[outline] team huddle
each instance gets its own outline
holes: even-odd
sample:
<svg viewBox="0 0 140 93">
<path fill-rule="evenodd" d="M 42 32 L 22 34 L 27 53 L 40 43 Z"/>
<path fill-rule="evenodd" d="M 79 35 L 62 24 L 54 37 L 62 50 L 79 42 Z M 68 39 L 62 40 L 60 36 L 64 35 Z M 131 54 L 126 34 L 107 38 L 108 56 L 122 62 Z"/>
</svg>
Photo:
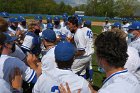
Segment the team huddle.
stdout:
<svg viewBox="0 0 140 93">
<path fill-rule="evenodd" d="M 103 32 L 94 39 L 94 35 L 91 29 L 92 23 L 90 20 L 83 20 L 83 18 L 75 14 L 69 17 L 67 13 L 62 14 L 62 21 L 59 16 L 52 17 L 47 15 L 46 19 L 46 25 L 43 21 L 42 16 L 35 16 L 34 20 L 30 20 L 27 22 L 25 18 L 21 16 L 16 17 L 10 17 L 7 12 L 0 12 L 0 19 L 0 73 L 0 93 L 139 93 L 140 81 L 140 22 L 135 21 L 130 24 L 125 20 L 123 27 L 120 22 L 115 22 L 112 26 L 107 19 L 103 28 Z M 92 59 L 92 55 L 95 53 L 97 57 L 97 63 L 99 66 L 99 70 L 106 74 L 106 78 L 103 83 L 103 85 L 98 91 L 94 89 L 91 85 L 92 82 L 94 86 L 93 78 Z"/>
</svg>

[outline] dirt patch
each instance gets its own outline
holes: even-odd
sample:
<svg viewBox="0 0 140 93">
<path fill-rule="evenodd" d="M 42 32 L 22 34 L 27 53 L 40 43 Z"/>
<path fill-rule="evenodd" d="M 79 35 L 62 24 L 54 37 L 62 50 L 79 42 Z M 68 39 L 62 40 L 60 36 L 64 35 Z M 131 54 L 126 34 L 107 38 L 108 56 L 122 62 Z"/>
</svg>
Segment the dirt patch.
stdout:
<svg viewBox="0 0 140 93">
<path fill-rule="evenodd" d="M 103 23 L 105 22 L 92 22 L 92 26 L 103 26 Z M 30 23 L 28 22 L 33 21 L 33 19 L 27 19 L 27 23 Z M 41 22 L 46 23 L 46 20 L 44 20 Z"/>
</svg>

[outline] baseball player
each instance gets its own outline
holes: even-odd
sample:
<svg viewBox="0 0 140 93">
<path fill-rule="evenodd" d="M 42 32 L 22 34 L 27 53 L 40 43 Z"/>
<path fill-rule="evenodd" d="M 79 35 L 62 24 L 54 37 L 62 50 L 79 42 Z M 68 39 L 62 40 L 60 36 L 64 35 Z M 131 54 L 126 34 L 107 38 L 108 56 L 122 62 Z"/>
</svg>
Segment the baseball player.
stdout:
<svg viewBox="0 0 140 93">
<path fill-rule="evenodd" d="M 103 68 L 106 74 L 106 77 L 108 77 L 104 80 L 103 85 L 98 91 L 98 93 L 138 93 L 140 90 L 140 85 L 137 79 L 132 73 L 128 72 L 128 70 L 124 68 L 124 66 L 127 60 L 128 55 L 127 54 L 127 43 L 125 39 L 120 36 L 122 35 L 116 32 L 112 32 L 108 31 L 109 32 L 104 32 L 102 33 L 96 38 L 95 43 L 97 58 L 99 66 Z"/>
<path fill-rule="evenodd" d="M 91 57 L 90 58 L 90 60 L 91 58 L 90 63 L 88 67 L 89 79 L 89 81 L 92 81 L 93 72 L 92 65 L 92 56 L 94 52 L 93 43 L 93 34 L 91 28 L 91 21 L 87 20 L 84 22 L 83 28 L 80 29 L 84 32 L 85 39 L 86 41 L 87 42 L 85 52 L 86 50 L 86 55 Z"/>
<path fill-rule="evenodd" d="M 72 37 L 73 38 L 72 34 L 69 29 L 68 26 L 68 19 L 69 18 L 65 19 L 65 26 L 61 28 L 60 33 L 61 40 L 64 40 L 71 41 Z"/>
<path fill-rule="evenodd" d="M 74 61 L 72 66 L 72 70 L 73 72 L 86 78 L 85 76 L 87 66 L 88 66 L 91 59 L 91 55 L 89 55 L 87 51 L 88 49 L 87 45 L 86 47 L 87 44 L 84 32 L 79 28 L 78 27 L 78 19 L 75 17 L 69 17 L 68 22 L 69 20 L 68 25 L 71 32 L 72 33 L 74 33 L 74 42 L 76 46 L 77 50 L 76 57 Z M 90 35 L 92 34 L 87 34 Z"/>
<path fill-rule="evenodd" d="M 58 87 L 61 83 L 62 84 L 65 86 L 66 81 L 69 85 L 71 90 L 71 93 L 77 93 L 78 90 L 81 89 L 81 93 L 91 93 L 90 89 L 88 87 L 89 84 L 88 83 L 85 79 L 75 74 L 70 70 L 73 60 L 75 53 L 75 47 L 70 43 L 65 41 L 61 41 L 63 42 L 58 43 L 54 51 L 55 53 L 55 59 L 58 65 L 58 68 L 55 68 L 49 71 L 46 70 L 45 73 L 42 74 L 38 79 L 34 87 L 33 92 L 34 93 L 58 93 L 59 91 Z"/>
<path fill-rule="evenodd" d="M 128 45 L 137 49 L 139 53 L 140 56 L 140 22 L 133 22 L 132 25 L 129 26 L 128 35 L 128 39 L 132 41 L 128 44 Z"/>
<path fill-rule="evenodd" d="M 7 21 L 8 21 L 10 16 L 9 17 L 9 13 L 5 12 L 1 12 L 0 15 L 2 17 Z"/>
<path fill-rule="evenodd" d="M 26 32 L 27 32 L 27 30 L 26 19 L 24 17 L 20 16 L 17 18 L 19 22 L 18 27 L 19 27 L 21 31 Z"/>
<path fill-rule="evenodd" d="M 42 23 L 43 18 L 41 17 L 43 16 L 39 16 L 39 14 L 37 17 L 36 15 L 34 19 L 38 22 L 40 27 L 41 27 L 42 31 L 46 29 L 46 25 Z"/>
<path fill-rule="evenodd" d="M 51 16 L 47 16 L 46 18 L 47 22 L 47 24 L 50 23 L 52 23 L 52 17 Z"/>
<path fill-rule="evenodd" d="M 17 36 L 21 34 L 20 28 L 18 26 L 18 22 L 19 22 L 17 18 L 9 18 L 9 21 L 11 24 L 8 28 L 10 35 L 12 35 Z"/>
<path fill-rule="evenodd" d="M 41 40 L 39 36 L 40 30 L 40 26 L 35 22 L 33 22 L 29 24 L 28 28 L 28 32 L 25 37 L 22 45 L 21 48 L 25 54 L 28 54 L 30 52 L 38 56 L 40 54 L 41 50 L 40 45 L 41 47 Z"/>
<path fill-rule="evenodd" d="M 102 32 L 110 31 L 111 29 L 111 22 L 110 24 L 108 19 L 105 19 L 105 23 L 103 25 L 103 31 Z"/>
<path fill-rule="evenodd" d="M 112 25 L 112 29 L 122 29 L 121 23 L 120 22 L 116 22 Z"/>
<path fill-rule="evenodd" d="M 60 32 L 61 28 L 60 21 L 60 18 L 57 16 L 55 16 L 54 19 L 54 26 L 53 30 L 56 34 L 57 41 L 60 41 L 61 30 Z"/>
<path fill-rule="evenodd" d="M 61 27 L 65 27 L 65 22 L 67 21 L 68 15 L 67 13 L 63 13 L 62 17 L 63 19 L 64 20 L 60 22 Z"/>
<path fill-rule="evenodd" d="M 9 77 L 10 73 L 12 70 L 13 69 L 16 67 L 18 67 L 20 70 L 22 74 L 23 79 L 27 82 L 29 83 L 30 82 L 35 83 L 37 79 L 37 75 L 35 71 L 32 69 L 29 68 L 31 67 L 26 66 L 24 62 L 17 58 L 9 56 L 9 55 L 12 51 L 13 43 L 14 45 L 14 40 L 16 40 L 16 37 L 11 37 L 7 34 L 4 34 L 6 37 L 5 43 L 3 47 L 0 59 L 1 60 L 0 69 L 0 73 L 1 71 L 0 77 L 2 78 L 9 83 L 10 83 L 9 81 Z"/>
<path fill-rule="evenodd" d="M 130 25 L 127 19 L 125 18 L 121 21 L 123 21 L 122 31 L 123 30 L 126 34 L 128 30 L 128 28 Z"/>
<path fill-rule="evenodd" d="M 45 52 L 43 56 L 41 61 L 42 63 L 42 73 L 45 73 L 43 72 L 51 70 L 57 67 L 57 65 L 55 61 L 55 57 L 54 52 L 56 45 L 55 47 L 56 40 L 56 36 L 54 31 L 50 29 L 47 29 L 43 31 L 42 36 L 43 44 L 45 47 Z"/>
</svg>

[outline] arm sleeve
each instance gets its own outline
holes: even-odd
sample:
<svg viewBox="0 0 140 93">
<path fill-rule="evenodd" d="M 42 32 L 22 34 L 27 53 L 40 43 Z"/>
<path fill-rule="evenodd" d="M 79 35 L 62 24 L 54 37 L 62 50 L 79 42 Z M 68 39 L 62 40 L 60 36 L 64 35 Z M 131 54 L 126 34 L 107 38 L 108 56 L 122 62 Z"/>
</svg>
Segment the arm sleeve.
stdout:
<svg viewBox="0 0 140 93">
<path fill-rule="evenodd" d="M 14 63 L 16 67 L 17 67 L 21 70 L 23 79 L 27 82 L 30 83 L 30 82 L 35 83 L 37 79 L 37 76 L 35 71 L 29 67 L 22 61 L 17 58 L 16 57 Z"/>
</svg>

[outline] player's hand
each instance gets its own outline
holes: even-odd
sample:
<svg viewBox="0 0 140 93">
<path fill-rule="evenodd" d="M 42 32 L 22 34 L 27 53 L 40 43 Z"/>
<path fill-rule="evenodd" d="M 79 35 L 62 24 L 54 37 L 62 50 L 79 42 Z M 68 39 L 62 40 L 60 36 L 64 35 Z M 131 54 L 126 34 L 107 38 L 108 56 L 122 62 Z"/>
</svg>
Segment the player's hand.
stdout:
<svg viewBox="0 0 140 93">
<path fill-rule="evenodd" d="M 66 83 L 66 90 L 62 84 L 61 83 L 59 87 L 60 93 L 71 93 L 68 83 Z M 77 93 L 80 93 L 81 91 L 81 89 L 79 89 Z"/>
<path fill-rule="evenodd" d="M 32 69 L 37 70 L 38 65 L 37 64 L 38 60 L 36 56 L 34 54 L 30 54 L 30 52 L 27 57 L 27 63 Z"/>
<path fill-rule="evenodd" d="M 11 83 L 12 88 L 14 88 L 18 90 L 20 90 L 22 87 L 22 78 L 20 69 L 16 67 L 15 69 L 14 67 L 14 71 L 10 73 L 9 79 L 10 81 L 10 85 Z"/>
<path fill-rule="evenodd" d="M 18 36 L 22 34 L 23 33 L 19 30 L 16 31 L 16 36 Z"/>
</svg>

